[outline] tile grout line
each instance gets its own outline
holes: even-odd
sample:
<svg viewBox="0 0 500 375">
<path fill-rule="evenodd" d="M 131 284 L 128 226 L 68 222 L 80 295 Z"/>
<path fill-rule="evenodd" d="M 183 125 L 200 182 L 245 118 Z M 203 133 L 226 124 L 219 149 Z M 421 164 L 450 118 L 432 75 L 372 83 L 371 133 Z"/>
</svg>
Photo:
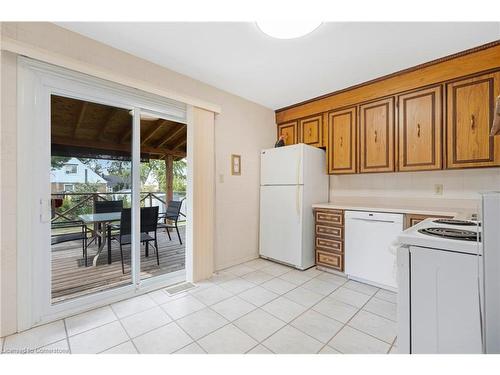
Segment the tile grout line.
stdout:
<svg viewBox="0 0 500 375">
<path fill-rule="evenodd" d="M 292 322 L 310 310 L 316 305 L 331 295 L 341 287 L 366 295 L 370 297 L 360 308 L 346 303 L 346 304 L 358 309 L 354 315 L 345 323 L 343 323 L 333 318 L 327 317 L 343 324 L 343 325 L 336 334 L 329 339 L 327 343 L 323 345 L 320 351 L 327 346 L 330 341 L 349 323 L 378 292 L 380 288 L 372 294 L 369 295 L 353 288 L 346 287 L 345 284 L 347 284 L 349 280 L 348 278 L 343 278 L 346 280 L 331 292 L 319 300 L 311 307 L 307 307 L 298 303 L 297 304 L 307 309 L 289 322 L 283 321 L 282 319 L 271 314 L 275 318 L 285 323 L 285 325 L 262 340 L 257 340 L 247 333 L 243 331 L 236 325 L 233 323 L 238 320 L 259 309 L 267 313 L 269 313 L 261 307 L 281 297 L 283 297 L 288 300 L 296 303 L 285 296 L 288 293 L 301 287 L 306 283 L 314 279 L 321 281 L 328 282 L 317 278 L 328 272 L 317 270 L 321 272 L 298 285 L 280 277 L 297 269 L 292 269 L 279 275 L 273 275 L 269 274 L 272 278 L 261 283 L 257 284 L 245 279 L 244 276 L 250 273 L 258 271 L 266 273 L 262 269 L 275 265 L 271 263 L 271 265 L 257 269 L 241 275 L 237 275 L 228 271 L 226 272 L 235 278 L 219 283 L 212 283 L 215 284 L 204 289 L 217 286 L 232 294 L 231 296 L 223 299 L 211 305 L 206 304 L 194 296 L 192 291 L 186 293 L 204 305 L 209 309 L 228 321 L 228 323 L 202 336 L 196 340 L 193 338 L 186 332 L 187 335 L 204 350 L 204 349 L 198 342 L 198 341 L 211 334 L 231 324 L 241 331 L 246 335 L 255 340 L 257 344 L 244 353 L 247 353 L 259 345 L 263 346 L 267 349 L 274 353 L 274 352 L 263 344 L 263 342 L 287 326 L 294 328 L 311 338 L 319 342 L 320 341 L 303 331 L 290 324 Z M 243 299 L 246 302 L 256 307 L 256 308 L 246 313 L 231 322 L 211 307 L 226 300 L 236 297 Z M 247 301 L 243 298 L 239 294 L 258 286 L 270 292 L 277 294 L 277 296 L 263 305 L 262 306 L 258 306 L 249 301 Z M 295 285 L 295 287 L 282 294 L 279 294 L 274 291 L 269 289 L 262 285 L 263 284 L 274 279 L 278 279 Z M 254 284 L 253 286 L 235 294 L 235 293 L 223 287 L 221 284 L 238 279 Z M 382 342 L 387 343 L 363 331 L 362 331 L 350 326 L 349 327 L 368 335 Z M 202 310 L 198 310 L 173 321 L 175 322 L 188 316 L 200 311 Z M 228 270 L 239 265 L 236 265 L 225 269 Z M 312 310 L 326 317 L 327 316 L 318 312 L 314 310 Z M 179 324 L 175 324 L 178 326 L 185 332 Z M 386 318 L 374 313 L 372 313 L 378 316 Z M 239 264 L 240 265 L 245 264 L 246 262 Z M 310 289 L 306 288 L 304 289 L 311 291 Z M 342 278 L 342 275 L 337 277 Z M 250 265 L 249 268 L 253 268 Z M 390 303 L 390 301 L 385 301 Z"/>
<path fill-rule="evenodd" d="M 278 297 L 272 299 L 265 304 L 261 306 L 257 306 L 257 309 L 261 309 L 263 311 L 267 313 L 284 323 L 285 325 L 269 335 L 260 341 L 256 340 L 259 343 L 249 350 L 249 351 L 258 346 L 258 345 L 262 345 L 273 353 L 275 353 L 263 343 L 267 339 L 283 329 L 287 326 L 291 327 L 298 330 L 304 334 L 318 342 L 323 343 L 307 333 L 291 325 L 290 323 L 307 312 L 313 308 L 311 307 L 307 307 L 297 303 L 299 305 L 307 309 L 289 322 L 287 322 L 261 308 L 265 305 L 281 297 L 282 297 L 292 302 L 296 303 L 285 296 L 285 294 L 297 289 L 306 283 L 322 275 L 325 271 L 321 271 L 318 275 L 312 277 L 308 280 L 298 285 L 295 284 L 295 287 L 284 293 L 278 295 Z M 338 286 L 328 294 L 318 301 L 313 306 L 320 302 L 329 296 L 339 288 L 343 286 L 348 281 L 347 277 L 344 282 Z M 289 272 L 293 271 L 293 269 L 290 271 L 288 271 L 278 276 L 276 276 L 269 280 L 268 281 L 278 278 L 283 281 L 288 281 L 280 278 L 281 276 Z M 237 319 L 235 321 L 247 315 L 256 310 L 256 309 L 243 315 Z M 278 294 L 268 289 L 263 286 L 261 287 L 265 289 L 276 294 Z M 237 276 L 237 278 L 242 278 L 241 276 Z M 244 333 L 253 338 L 245 332 Z M 310 289 L 305 288 L 306 290 Z M 288 283 L 294 284 L 290 282 Z M 320 314 L 324 316 L 326 315 Z M 240 327 L 235 326 L 238 328 Z M 324 280 L 319 280 L 322 281 Z M 341 323 L 343 322 L 338 322 Z"/>
<path fill-rule="evenodd" d="M 342 324 L 343 323 L 333 318 L 331 318 L 315 310 L 312 308 L 329 297 L 336 291 L 343 286 L 348 282 L 348 281 L 347 277 L 343 284 L 341 284 L 331 292 L 323 297 L 312 306 L 295 318 L 289 323 L 287 324 L 294 328 L 307 335 L 313 338 L 317 341 L 323 344 L 322 342 L 311 336 L 307 333 L 303 331 L 299 328 L 292 326 L 290 323 L 297 319 L 307 312 L 311 310 L 316 312 L 320 314 L 321 315 L 334 320 L 337 321 Z M 319 353 L 328 343 L 336 334 L 334 334 L 319 350 L 317 353 Z M 337 333 L 344 328 L 343 327 L 343 326 L 341 327 Z M 321 275 L 321 274 L 314 277 L 315 278 Z"/>
<path fill-rule="evenodd" d="M 295 329 L 318 342 L 323 343 L 317 339 L 306 332 L 303 331 L 298 328 L 291 325 L 292 322 L 307 312 L 311 310 L 313 306 L 319 303 L 328 297 L 336 290 L 346 283 L 338 285 L 338 287 L 328 294 L 324 296 L 319 300 L 311 307 L 307 307 L 298 303 L 297 304 L 301 306 L 306 308 L 306 310 L 298 315 L 298 316 L 294 318 L 289 322 L 287 322 L 263 309 L 261 310 L 269 314 L 282 322 L 286 324 L 285 325 L 272 333 L 268 336 L 261 340 L 258 344 L 254 346 L 251 350 L 259 345 L 263 346 L 274 354 L 277 354 L 274 352 L 264 344 L 264 340 L 265 341 L 283 329 L 288 326 Z M 285 294 L 286 294 L 300 287 L 304 284 L 321 275 L 316 275 L 316 276 L 292 289 L 291 290 L 268 302 L 269 303 L 281 297 L 282 297 L 292 302 L 296 302 L 286 298 Z M 262 306 L 257 308 L 261 309 Z M 322 315 L 326 317 L 323 313 Z M 322 347 L 320 350 L 324 349 Z M 306 290 L 310 289 L 305 288 Z"/>
<path fill-rule="evenodd" d="M 330 346 L 330 345 L 327 344 L 340 333 L 351 321 L 354 317 L 358 315 L 361 310 L 362 312 L 363 307 L 373 298 L 375 294 L 374 293 L 358 310 L 344 325 L 328 342 L 325 346 Z M 388 343 L 370 334 L 351 326 L 348 326 L 351 328 L 357 331 L 367 335 L 373 338 L 386 344 L 388 344 Z M 334 349 L 339 351 L 339 350 L 332 346 L 331 347 Z"/>
<path fill-rule="evenodd" d="M 205 350 L 202 346 L 198 341 L 219 330 L 231 324 L 246 335 L 258 343 L 248 350 L 251 350 L 260 344 L 265 340 L 283 328 L 283 327 L 278 330 L 274 332 L 263 340 L 261 342 L 253 337 L 234 324 L 235 321 L 240 319 L 257 310 L 260 309 L 265 312 L 265 310 L 261 309 L 262 306 L 258 306 L 250 302 L 243 299 L 246 302 L 250 304 L 256 308 L 244 314 L 233 321 L 229 320 L 211 307 L 228 299 L 235 297 L 242 299 L 238 295 L 248 290 L 260 285 L 262 284 L 256 284 L 247 280 L 243 279 L 244 273 L 241 277 L 234 274 L 231 274 L 236 277 L 230 281 L 237 279 L 242 279 L 255 285 L 249 288 L 242 291 L 237 294 L 234 294 L 228 290 L 222 287 L 224 290 L 229 292 L 233 295 L 218 302 L 211 305 L 207 305 L 193 295 L 190 295 L 204 305 L 206 309 L 207 308 L 229 322 L 220 327 L 206 334 L 195 340 L 186 332 L 193 340 L 195 342 L 205 351 Z M 276 293 L 266 288 L 261 286 L 263 288 L 278 295 L 276 297 L 266 303 L 266 304 L 271 302 L 283 296 Z M 202 310 L 198 310 L 178 319 L 179 320 Z M 275 276 L 265 282 L 269 281 L 276 278 L 279 278 L 279 276 Z M 274 317 L 285 323 L 285 327 L 288 323 L 276 317 Z M 249 272 L 249 273 L 257 271 L 257 270 Z M 298 285 L 294 290 L 299 287 Z M 291 272 L 288 271 L 284 273 Z M 265 347 L 269 350 L 271 349 Z M 275 316 L 271 314 L 273 317 Z M 274 275 L 269 275 L 272 276 Z M 245 352 L 246 353 L 249 351 Z"/>
<path fill-rule="evenodd" d="M 132 341 L 128 333 L 117 314 L 114 310 L 112 306 L 112 304 L 106 305 L 109 306 L 112 312 L 116 319 L 116 320 L 107 323 L 100 326 L 98 327 L 102 327 L 104 326 L 116 322 L 114 321 L 118 321 L 120 325 L 125 332 L 130 341 Z M 100 354 L 108 350 L 118 346 L 124 343 L 125 342 L 123 342 L 116 345 L 114 345 L 99 352 L 96 354 Z M 135 347 L 134 343 L 132 342 L 133 346 Z M 88 332 L 89 330 L 85 331 L 83 332 Z M 144 311 L 148 311 L 149 309 L 148 310 L 144 310 Z M 135 314 L 130 315 L 131 316 Z M 137 312 L 140 313 L 142 312 Z M 76 336 L 78 335 L 73 335 Z"/>
<path fill-rule="evenodd" d="M 392 304 L 394 303 L 375 296 L 381 289 L 372 294 L 368 300 L 359 308 L 356 312 L 345 324 L 335 319 L 325 315 L 313 309 L 313 307 L 332 295 L 336 291 L 342 287 L 352 291 L 367 295 L 367 294 L 346 286 L 349 280 L 339 275 L 338 277 L 344 279 L 343 283 L 337 285 L 336 288 L 318 300 L 311 306 L 305 306 L 290 299 L 285 295 L 299 288 L 312 292 L 316 291 L 302 287 L 307 283 L 315 279 L 327 283 L 329 282 L 319 278 L 328 273 L 320 270 L 315 276 L 308 275 L 308 279 L 297 284 L 282 278 L 283 276 L 296 270 L 292 268 L 280 274 L 273 275 L 261 270 L 275 265 L 275 263 L 265 260 L 270 263 L 264 267 L 256 268 L 249 266 L 253 271 L 237 275 L 230 272 L 227 273 L 235 278 L 220 283 L 212 282 L 209 279 L 205 280 L 212 284 L 195 291 L 196 289 L 186 291 L 184 296 L 172 299 L 161 304 L 148 295 L 153 292 L 160 291 L 167 296 L 171 297 L 165 292 L 164 287 L 158 289 L 144 294 L 156 305 L 147 309 L 119 318 L 111 303 L 104 306 L 109 306 L 116 320 L 99 325 L 73 335 L 71 337 L 77 336 L 84 333 L 110 324 L 117 320 L 131 342 L 137 352 L 139 352 L 133 340 L 123 324 L 122 319 L 126 319 L 138 314 L 148 312 L 158 307 L 172 320 L 160 326 L 144 332 L 136 337 L 139 337 L 173 323 L 193 341 L 176 350 L 174 353 L 194 343 L 200 347 L 205 353 L 207 351 L 199 344 L 199 340 L 231 324 L 240 331 L 258 343 L 244 353 L 248 353 L 258 346 L 261 345 L 273 353 L 275 353 L 262 343 L 289 325 L 295 329 L 318 342 L 322 342 L 299 328 L 293 326 L 291 323 L 311 310 L 319 314 L 342 324 L 338 332 L 334 335 L 321 347 L 320 351 L 327 347 L 329 342 L 353 320 L 362 310 L 388 320 L 393 321 L 376 313 L 362 309 L 374 298 Z M 234 323 L 238 320 L 258 310 L 268 313 L 262 307 L 280 298 L 281 297 L 306 309 L 289 322 L 287 322 L 272 314 L 273 317 L 284 323 L 284 326 L 275 331 L 261 340 L 256 339 L 241 329 Z M 178 321 L 205 309 L 211 311 L 225 319 L 227 323 L 208 333 L 196 339 L 181 327 Z M 226 319 L 223 315 L 213 309 L 213 306 L 235 297 L 238 297 L 254 307 L 252 310 L 244 314 L 233 320 Z M 204 306 L 202 309 L 194 311 L 175 320 L 162 306 L 188 296 L 190 296 Z M 241 294 L 256 287 L 260 287 L 269 292 L 277 294 L 275 297 L 260 306 L 241 297 Z M 229 296 L 210 305 L 205 303 L 196 297 L 194 294 L 213 287 L 218 287 L 229 293 Z M 262 285 L 275 279 L 295 285 L 294 287 L 286 292 L 278 293 Z M 222 284 L 229 282 L 234 280 L 242 280 L 252 284 L 252 286 L 237 293 L 225 288 Z M 244 276 L 254 272 L 264 272 L 272 278 L 260 283 L 256 283 L 244 278 Z M 61 319 L 65 329 L 66 339 L 71 354 L 70 338 L 65 319 Z M 382 342 L 387 343 L 374 336 L 356 328 L 349 326 L 351 328 L 368 335 Z M 123 344 L 123 342 L 99 352 L 101 353 Z M 3 352 L 6 344 L 5 338 L 2 343 L 1 351 Z M 397 338 L 395 337 L 388 351 L 392 349 Z M 230 269 L 238 265 L 227 268 Z"/>
<path fill-rule="evenodd" d="M 347 326 L 349 325 L 348 324 L 362 309 L 373 297 L 372 295 L 360 308 L 359 307 L 355 314 L 352 315 L 343 325 L 336 334 L 333 335 L 330 339 L 323 347 L 320 351 L 324 349 L 326 346 L 330 346 L 328 344 Z M 341 351 L 337 349 L 332 346 L 332 348 L 342 353 Z M 348 327 L 352 328 L 354 327 L 350 327 L 350 326 Z"/>
<path fill-rule="evenodd" d="M 70 341 L 69 338 L 66 322 L 66 319 L 62 319 L 66 335 L 66 341 L 68 345 L 69 350 L 69 354 L 72 354 Z"/>
<path fill-rule="evenodd" d="M 118 317 L 114 311 L 113 311 L 117 317 L 120 325 L 129 339 L 129 340 L 137 352 L 137 353 L 141 354 L 140 353 L 138 349 L 132 339 L 130 335 L 123 324 L 123 322 Z M 117 346 L 121 345 L 126 342 L 127 341 L 120 343 L 110 348 L 108 348 L 100 352 L 102 353 L 105 351 Z M 146 310 L 144 311 L 148 311 L 154 309 L 152 308 L 152 309 Z M 157 305 L 156 307 L 158 307 Z"/>
<path fill-rule="evenodd" d="M 397 335 L 392 342 L 392 343 L 387 353 L 387 354 L 391 354 L 390 353 L 392 349 L 395 345 L 396 339 L 397 341 Z"/>
</svg>

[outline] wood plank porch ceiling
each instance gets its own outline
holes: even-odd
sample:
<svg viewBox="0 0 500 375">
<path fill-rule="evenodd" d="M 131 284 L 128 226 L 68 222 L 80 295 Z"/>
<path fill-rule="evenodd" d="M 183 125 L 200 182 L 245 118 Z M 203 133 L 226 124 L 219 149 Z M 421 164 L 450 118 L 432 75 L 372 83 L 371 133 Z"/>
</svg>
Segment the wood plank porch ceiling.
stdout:
<svg viewBox="0 0 500 375">
<path fill-rule="evenodd" d="M 66 97 L 52 95 L 51 102 L 51 134 L 52 144 L 75 147 L 107 150 L 121 152 L 131 150 L 132 118 L 128 110 Z M 164 119 L 141 119 L 141 153 L 148 153 L 152 159 L 162 159 L 169 155 L 173 156 L 176 161 L 186 157 L 186 138 L 187 125 Z"/>
</svg>

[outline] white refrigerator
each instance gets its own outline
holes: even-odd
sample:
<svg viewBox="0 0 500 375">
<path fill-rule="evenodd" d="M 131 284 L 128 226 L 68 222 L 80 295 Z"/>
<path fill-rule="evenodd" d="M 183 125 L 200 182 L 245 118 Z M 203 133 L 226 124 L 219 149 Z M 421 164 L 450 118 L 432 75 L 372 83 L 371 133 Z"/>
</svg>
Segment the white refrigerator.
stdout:
<svg viewBox="0 0 500 375">
<path fill-rule="evenodd" d="M 312 208 L 312 204 L 328 202 L 329 178 L 326 172 L 326 159 L 325 152 L 321 149 L 303 144 L 299 144 L 261 151 L 260 221 L 260 256 L 304 270 L 315 264 L 314 238 L 314 220 Z"/>
</svg>

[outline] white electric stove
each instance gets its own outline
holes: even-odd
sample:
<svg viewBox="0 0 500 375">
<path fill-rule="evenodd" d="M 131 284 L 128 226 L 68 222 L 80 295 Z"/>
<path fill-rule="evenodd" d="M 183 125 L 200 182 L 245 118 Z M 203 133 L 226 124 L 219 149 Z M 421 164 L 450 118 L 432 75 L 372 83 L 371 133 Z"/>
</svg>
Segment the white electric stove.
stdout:
<svg viewBox="0 0 500 375">
<path fill-rule="evenodd" d="M 427 219 L 403 232 L 398 238 L 400 245 L 397 252 L 399 294 L 398 295 L 398 349 L 400 353 L 482 353 L 480 289 L 481 285 L 480 266 L 482 259 L 481 226 L 479 222 L 454 220 Z"/>
</svg>

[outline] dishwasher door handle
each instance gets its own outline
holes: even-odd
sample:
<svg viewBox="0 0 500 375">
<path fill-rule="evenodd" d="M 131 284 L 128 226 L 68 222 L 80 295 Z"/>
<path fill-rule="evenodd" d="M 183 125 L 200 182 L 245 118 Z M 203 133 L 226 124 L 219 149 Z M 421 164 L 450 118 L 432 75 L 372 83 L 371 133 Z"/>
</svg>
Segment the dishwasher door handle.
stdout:
<svg viewBox="0 0 500 375">
<path fill-rule="evenodd" d="M 391 220 L 372 219 L 363 218 L 351 218 L 348 220 L 355 220 L 369 222 L 376 222 L 391 223 L 395 223 L 395 221 Z"/>
</svg>

